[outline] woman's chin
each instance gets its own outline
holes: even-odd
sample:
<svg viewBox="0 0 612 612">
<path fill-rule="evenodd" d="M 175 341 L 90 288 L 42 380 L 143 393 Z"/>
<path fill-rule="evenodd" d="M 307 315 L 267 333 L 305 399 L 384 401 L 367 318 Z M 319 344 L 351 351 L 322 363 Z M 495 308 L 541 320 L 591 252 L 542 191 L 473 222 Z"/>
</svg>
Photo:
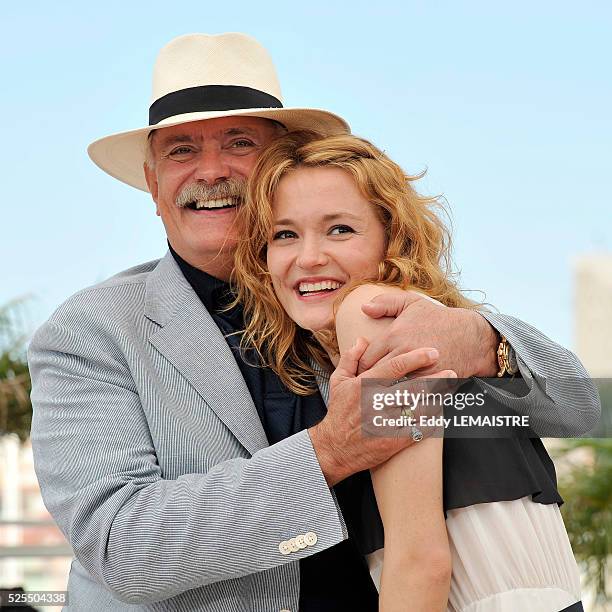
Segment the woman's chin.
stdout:
<svg viewBox="0 0 612 612">
<path fill-rule="evenodd" d="M 333 319 L 305 319 L 297 323 L 299 326 L 314 333 L 330 330 L 333 328 Z"/>
</svg>

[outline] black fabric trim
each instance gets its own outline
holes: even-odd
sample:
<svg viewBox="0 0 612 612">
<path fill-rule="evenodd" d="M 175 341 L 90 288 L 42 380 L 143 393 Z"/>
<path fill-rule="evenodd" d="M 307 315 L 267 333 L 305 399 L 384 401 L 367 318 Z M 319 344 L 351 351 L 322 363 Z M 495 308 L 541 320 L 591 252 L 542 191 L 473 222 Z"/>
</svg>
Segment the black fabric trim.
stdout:
<svg viewBox="0 0 612 612">
<path fill-rule="evenodd" d="M 275 97 L 262 91 L 244 86 L 222 85 L 208 85 L 188 88 L 169 93 L 155 101 L 149 109 L 149 125 L 154 125 L 169 117 L 192 112 L 219 111 L 262 108 L 283 108 L 282 103 Z"/>
<path fill-rule="evenodd" d="M 567 607 L 560 611 L 561 612 L 584 612 L 584 609 L 581 601 L 575 603 L 568 607 Z"/>
</svg>

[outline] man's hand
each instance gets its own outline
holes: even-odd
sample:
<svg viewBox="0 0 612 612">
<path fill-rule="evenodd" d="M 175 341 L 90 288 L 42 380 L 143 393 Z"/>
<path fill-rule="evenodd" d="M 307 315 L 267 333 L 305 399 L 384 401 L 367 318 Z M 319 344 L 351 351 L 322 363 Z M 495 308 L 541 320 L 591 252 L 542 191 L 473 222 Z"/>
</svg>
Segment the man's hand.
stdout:
<svg viewBox="0 0 612 612">
<path fill-rule="evenodd" d="M 389 327 L 387 333 L 371 342 L 360 360 L 358 372 L 363 372 L 381 360 L 409 352 L 419 347 L 428 346 L 435 347 L 439 352 L 439 359 L 435 365 L 437 370 L 450 369 L 457 373 L 458 378 L 467 378 L 472 376 L 493 377 L 497 372 L 496 350 L 499 342 L 497 334 L 485 318 L 476 311 L 462 308 L 449 308 L 435 300 L 415 291 L 406 291 L 402 294 L 396 293 L 377 296 L 362 306 L 362 311 L 371 318 L 392 317 L 396 319 Z"/>
<path fill-rule="evenodd" d="M 390 358 L 357 376 L 358 365 L 368 343 L 360 337 L 351 349 L 342 356 L 335 371 L 330 378 L 330 398 L 327 414 L 323 420 L 308 430 L 320 465 L 329 487 L 354 473 L 377 466 L 413 442 L 410 436 L 386 437 L 365 437 L 362 432 L 361 383 L 363 378 L 399 379 L 410 373 L 420 372 L 435 366 L 439 352 L 430 348 L 422 348 Z M 427 377 L 453 378 L 457 375 L 451 371 L 443 371 Z"/>
</svg>

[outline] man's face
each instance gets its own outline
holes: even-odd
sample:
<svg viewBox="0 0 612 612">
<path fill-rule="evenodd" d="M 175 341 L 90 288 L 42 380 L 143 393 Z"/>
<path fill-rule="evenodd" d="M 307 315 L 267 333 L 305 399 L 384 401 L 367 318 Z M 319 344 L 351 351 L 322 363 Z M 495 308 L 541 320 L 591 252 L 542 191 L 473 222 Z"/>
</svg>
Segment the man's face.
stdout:
<svg viewBox="0 0 612 612">
<path fill-rule="evenodd" d="M 151 143 L 153 166 L 145 165 L 145 174 L 158 214 L 162 218 L 170 244 L 181 257 L 193 265 L 221 278 L 226 277 L 232 266 L 233 253 L 237 238 L 235 226 L 236 208 L 240 203 L 245 183 L 261 151 L 277 134 L 277 128 L 273 122 L 265 119 L 249 117 L 228 117 L 194 122 L 155 130 Z"/>
</svg>

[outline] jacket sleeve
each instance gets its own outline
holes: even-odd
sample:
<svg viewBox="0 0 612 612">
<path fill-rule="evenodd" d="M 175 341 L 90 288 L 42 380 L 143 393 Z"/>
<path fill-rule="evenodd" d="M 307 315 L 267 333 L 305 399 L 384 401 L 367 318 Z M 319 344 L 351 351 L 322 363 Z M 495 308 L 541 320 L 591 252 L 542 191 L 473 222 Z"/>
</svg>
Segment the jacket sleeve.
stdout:
<svg viewBox="0 0 612 612">
<path fill-rule="evenodd" d="M 498 332 L 505 337 L 516 352 L 518 364 L 524 383 L 522 393 L 515 395 L 498 387 L 495 380 L 489 379 L 478 382 L 497 399 L 518 414 L 529 416 L 532 428 L 540 437 L 564 437 L 581 436 L 597 426 L 601 415 L 601 407 L 598 389 L 575 354 L 552 341 L 534 327 L 511 316 L 483 311 L 481 313 Z"/>
<path fill-rule="evenodd" d="M 84 322 L 70 326 L 51 320 L 38 330 L 28 350 L 33 387 L 32 394 L 33 413 L 32 436 L 35 464 L 45 504 L 70 543 L 78 560 L 94 579 L 106 587 L 119 600 L 130 603 L 144 603 L 162 600 L 196 587 L 257 572 L 300 559 L 334 545 L 347 537 L 346 527 L 336 501 L 323 476 L 306 429 L 249 457 L 237 457 L 216 465 L 206 473 L 185 474 L 174 480 L 163 479 L 156 455 L 155 444 L 129 368 L 107 336 L 100 331 L 92 342 L 92 326 Z M 279 548 L 282 541 L 310 532 L 317 534 L 304 549 L 283 554 Z M 177 439 L 177 458 L 182 443 Z"/>
</svg>

